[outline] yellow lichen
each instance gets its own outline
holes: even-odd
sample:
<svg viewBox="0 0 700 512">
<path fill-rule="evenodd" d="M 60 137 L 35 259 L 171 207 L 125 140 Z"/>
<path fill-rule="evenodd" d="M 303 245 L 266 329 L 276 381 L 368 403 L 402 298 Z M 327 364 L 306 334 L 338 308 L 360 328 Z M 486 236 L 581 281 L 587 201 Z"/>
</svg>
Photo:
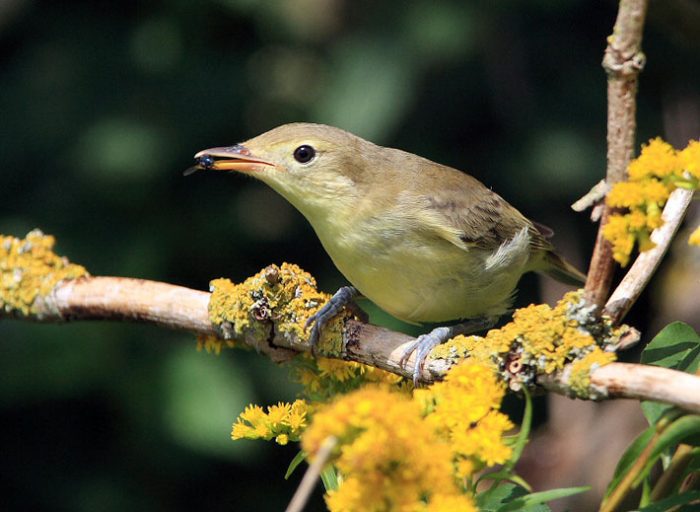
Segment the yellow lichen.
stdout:
<svg viewBox="0 0 700 512">
<path fill-rule="evenodd" d="M 604 351 L 599 348 L 597 348 L 571 363 L 571 369 L 569 379 L 569 384 L 572 390 L 579 396 L 584 396 L 588 391 L 590 384 L 590 375 L 593 370 L 613 362 L 616 358 L 614 353 Z"/>
<path fill-rule="evenodd" d="M 84 267 L 71 263 L 65 258 L 54 253 L 55 238 L 49 235 L 45 235 L 39 230 L 33 230 L 23 239 L 0 235 L 0 310 L 6 314 L 26 316 L 39 313 L 35 308 L 37 299 L 50 293 L 59 282 L 89 275 Z"/>
<path fill-rule="evenodd" d="M 209 305 L 209 315 L 211 322 L 220 327 L 225 335 L 259 342 L 266 339 L 272 322 L 276 323 L 276 334 L 288 337 L 290 343 L 306 337 L 305 325 L 308 318 L 327 302 L 330 296 L 317 290 L 314 278 L 294 264 L 284 263 L 280 266 L 271 265 L 238 285 L 227 279 L 215 279 L 210 284 L 212 295 Z M 341 313 L 331 320 L 323 329 L 319 342 L 319 348 L 322 353 L 337 354 L 342 350 L 342 326 L 349 313 Z"/>
<path fill-rule="evenodd" d="M 601 325 L 586 309 L 580 292 L 570 292 L 553 308 L 545 304 L 529 306 L 515 311 L 511 322 L 499 329 L 492 329 L 484 336 L 458 336 L 432 351 L 432 359 L 445 359 L 456 361 L 465 357 L 498 370 L 505 381 L 515 390 L 532 383 L 537 375 L 548 374 L 563 369 L 565 365 L 584 357 L 590 353 L 600 351 L 599 344 L 614 344 L 619 334 L 605 319 Z M 598 331 L 593 336 L 594 325 Z M 611 353 L 610 360 L 615 358 Z"/>
</svg>

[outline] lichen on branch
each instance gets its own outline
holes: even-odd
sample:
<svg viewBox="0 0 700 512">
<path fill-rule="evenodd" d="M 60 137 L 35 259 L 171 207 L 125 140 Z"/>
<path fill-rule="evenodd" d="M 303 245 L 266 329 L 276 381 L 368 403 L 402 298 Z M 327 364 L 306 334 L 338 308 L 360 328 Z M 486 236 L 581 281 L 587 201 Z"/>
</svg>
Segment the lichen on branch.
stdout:
<svg viewBox="0 0 700 512">
<path fill-rule="evenodd" d="M 60 282 L 90 275 L 84 267 L 69 262 L 67 258 L 58 255 L 54 252 L 55 238 L 36 229 L 28 233 L 24 239 L 8 236 L 0 236 L 0 314 L 20 317 L 37 316 L 41 317 L 42 309 L 36 307 L 41 299 L 51 293 Z"/>
<path fill-rule="evenodd" d="M 273 338 L 282 337 L 290 344 L 307 343 L 306 321 L 330 299 L 330 295 L 317 290 L 315 278 L 296 265 L 284 262 L 281 266 L 270 265 L 238 285 L 225 278 L 211 280 L 210 287 L 212 294 L 209 304 L 209 316 L 212 323 L 218 327 L 224 340 L 239 339 L 260 350 L 265 350 Z M 326 324 L 321 335 L 318 348 L 320 353 L 339 356 L 342 350 L 342 329 L 346 319 L 352 317 L 351 313 L 343 312 Z M 218 351 L 227 343 L 206 337 L 201 343 L 210 350 Z"/>
<path fill-rule="evenodd" d="M 575 395 L 586 399 L 590 372 L 615 360 L 614 351 L 622 338 L 630 329 L 626 326 L 616 327 L 606 318 L 599 319 L 593 314 L 595 308 L 584 303 L 582 291 L 567 293 L 554 308 L 545 304 L 533 305 L 515 311 L 512 321 L 501 328 L 491 330 L 484 336 L 458 336 L 438 347 L 431 354 L 432 359 L 443 359 L 453 362 L 465 358 L 470 358 L 492 367 L 502 381 L 513 390 L 518 390 L 525 386 L 533 386 L 539 376 L 552 374 L 561 370 L 568 364 L 575 364 L 575 382 L 570 383 Z"/>
</svg>

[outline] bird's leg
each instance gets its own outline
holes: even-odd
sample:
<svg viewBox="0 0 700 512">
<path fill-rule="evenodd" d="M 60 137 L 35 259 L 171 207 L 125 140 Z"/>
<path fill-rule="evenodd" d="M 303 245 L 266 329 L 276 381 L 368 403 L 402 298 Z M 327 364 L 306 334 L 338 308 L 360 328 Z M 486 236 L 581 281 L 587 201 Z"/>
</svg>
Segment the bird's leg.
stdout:
<svg viewBox="0 0 700 512">
<path fill-rule="evenodd" d="M 307 329 L 313 324 L 309 338 L 312 351 L 314 353 L 320 337 L 321 331 L 325 325 L 345 307 L 353 303 L 353 299 L 358 293 L 357 289 L 351 286 L 344 286 L 339 289 L 330 299 L 327 303 L 306 321 L 305 329 Z"/>
<path fill-rule="evenodd" d="M 466 335 L 485 330 L 495 325 L 498 317 L 480 317 L 456 325 L 439 327 L 434 329 L 430 332 L 420 336 L 412 343 L 407 348 L 402 355 L 399 363 L 401 367 L 405 367 L 408 360 L 413 353 L 416 352 L 415 363 L 413 374 L 413 379 L 414 385 L 417 385 L 424 368 L 428 355 L 433 348 L 458 335 Z"/>
</svg>

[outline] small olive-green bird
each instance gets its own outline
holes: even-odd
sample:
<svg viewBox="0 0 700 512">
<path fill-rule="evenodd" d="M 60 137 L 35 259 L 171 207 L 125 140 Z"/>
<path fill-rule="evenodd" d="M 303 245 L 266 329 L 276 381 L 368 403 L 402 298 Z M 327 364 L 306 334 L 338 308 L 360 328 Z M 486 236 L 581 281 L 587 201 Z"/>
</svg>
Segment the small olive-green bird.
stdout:
<svg viewBox="0 0 700 512">
<path fill-rule="evenodd" d="M 269 185 L 299 210 L 310 223 L 336 266 L 353 286 L 340 289 L 312 320 L 311 343 L 315 343 L 324 324 L 359 292 L 396 318 L 412 323 L 431 323 L 468 320 L 460 324 L 438 328 L 418 338 L 405 352 L 402 364 L 415 352 L 414 380 L 419 380 L 429 351 L 436 345 L 457 334 L 488 328 L 511 307 L 515 288 L 522 275 L 530 271 L 541 272 L 568 284 L 580 285 L 586 277 L 556 253 L 547 239 L 552 231 L 530 221 L 501 197 L 468 174 L 401 150 L 379 146 L 338 128 L 319 124 L 295 123 L 280 126 L 240 144 L 203 150 L 195 155 L 197 163 L 192 169 L 230 170 L 247 174 Z"/>
</svg>

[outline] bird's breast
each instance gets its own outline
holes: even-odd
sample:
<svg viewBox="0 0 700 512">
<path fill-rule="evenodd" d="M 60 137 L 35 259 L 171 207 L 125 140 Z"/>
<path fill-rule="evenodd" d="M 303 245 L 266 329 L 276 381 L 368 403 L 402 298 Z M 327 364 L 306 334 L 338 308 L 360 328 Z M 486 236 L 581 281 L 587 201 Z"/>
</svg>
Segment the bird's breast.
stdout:
<svg viewBox="0 0 700 512">
<path fill-rule="evenodd" d="M 413 323 L 449 321 L 458 319 L 502 315 L 510 306 L 510 299 L 517 282 L 524 271 L 522 263 L 510 269 L 488 267 L 489 252 L 475 249 L 465 250 L 440 237 L 432 235 L 409 218 L 391 218 L 391 211 L 380 217 L 361 218 L 348 212 L 347 215 L 330 218 L 316 219 L 312 224 L 326 250 L 342 274 L 366 297 L 396 318 Z"/>
</svg>

